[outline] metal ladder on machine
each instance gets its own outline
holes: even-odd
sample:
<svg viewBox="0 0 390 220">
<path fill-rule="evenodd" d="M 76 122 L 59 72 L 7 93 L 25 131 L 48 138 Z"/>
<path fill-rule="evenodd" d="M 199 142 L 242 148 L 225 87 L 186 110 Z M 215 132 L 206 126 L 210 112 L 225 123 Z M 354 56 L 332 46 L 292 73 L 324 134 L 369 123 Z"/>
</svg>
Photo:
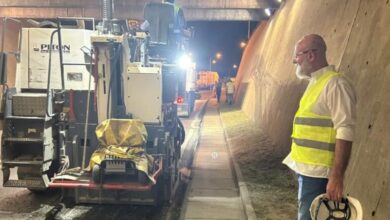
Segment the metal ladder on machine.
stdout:
<svg viewBox="0 0 390 220">
<path fill-rule="evenodd" d="M 64 103 L 64 94 L 65 90 L 64 81 L 64 65 L 62 55 L 62 50 L 59 50 L 61 73 L 62 90 L 58 92 L 50 89 L 51 69 L 51 50 L 49 50 L 48 84 L 46 90 L 32 90 L 17 92 L 15 88 L 7 90 L 6 94 L 4 116 L 4 127 L 2 145 L 2 156 L 3 186 L 8 187 L 25 187 L 33 191 L 47 188 L 51 177 L 56 173 L 61 166 L 66 166 L 65 149 L 65 119 L 60 112 L 53 112 Z M 58 22 L 57 29 L 52 33 L 50 45 L 52 45 L 54 33 L 58 34 L 59 49 L 61 47 L 60 21 Z M 11 168 L 17 167 L 17 179 L 10 179 Z"/>
<path fill-rule="evenodd" d="M 52 137 L 59 134 L 57 125 L 59 114 L 52 114 L 54 105 L 61 103 L 60 96 L 54 97 L 53 91 L 41 89 L 29 89 L 18 92 L 15 87 L 6 90 L 5 95 L 4 108 L 4 127 L 2 137 L 2 156 L 3 186 L 8 187 L 24 187 L 33 191 L 46 189 L 50 178 L 58 168 L 60 162 L 58 156 L 58 152 L 55 147 L 57 143 L 54 142 Z M 19 43 L 19 50 L 22 37 L 22 29 L 20 26 Z M 16 175 L 12 174 L 16 171 Z"/>
<path fill-rule="evenodd" d="M 54 117 L 45 115 L 45 110 L 47 95 L 40 93 L 16 93 L 15 89 L 9 89 L 6 94 L 5 106 L 8 106 L 5 110 L 4 127 L 2 138 L 2 158 L 3 180 L 3 186 L 8 187 L 25 187 L 33 190 L 46 188 L 48 184 L 50 175 L 49 171 L 55 169 L 56 152 L 54 148 L 54 144 L 51 138 L 44 137 L 52 137 L 54 132 L 53 129 Z M 16 167 L 17 179 L 10 179 L 10 169 Z"/>
</svg>

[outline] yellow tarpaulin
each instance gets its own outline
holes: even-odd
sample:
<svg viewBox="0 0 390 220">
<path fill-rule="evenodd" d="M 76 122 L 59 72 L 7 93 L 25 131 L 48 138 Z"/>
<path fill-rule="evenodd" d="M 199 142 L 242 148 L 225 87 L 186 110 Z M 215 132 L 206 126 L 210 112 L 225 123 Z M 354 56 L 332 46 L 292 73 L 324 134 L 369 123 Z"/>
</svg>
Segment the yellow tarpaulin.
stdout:
<svg viewBox="0 0 390 220">
<path fill-rule="evenodd" d="M 147 132 L 145 127 L 142 121 L 138 119 L 107 119 L 98 125 L 95 132 L 99 142 L 103 146 L 109 146 L 113 145 L 130 147 L 131 146 L 141 146 L 145 144 L 147 139 Z"/>
<path fill-rule="evenodd" d="M 108 119 L 99 124 L 96 130 L 96 134 L 101 147 L 93 153 L 89 165 L 91 170 L 95 164 L 100 165 L 105 158 L 116 158 L 132 160 L 136 165 L 137 170 L 142 171 L 147 174 L 150 180 L 155 183 L 154 179 L 151 178 L 149 174 L 149 167 L 152 167 L 153 157 L 147 154 L 143 148 L 147 138 L 147 133 L 143 122 L 137 119 Z"/>
</svg>

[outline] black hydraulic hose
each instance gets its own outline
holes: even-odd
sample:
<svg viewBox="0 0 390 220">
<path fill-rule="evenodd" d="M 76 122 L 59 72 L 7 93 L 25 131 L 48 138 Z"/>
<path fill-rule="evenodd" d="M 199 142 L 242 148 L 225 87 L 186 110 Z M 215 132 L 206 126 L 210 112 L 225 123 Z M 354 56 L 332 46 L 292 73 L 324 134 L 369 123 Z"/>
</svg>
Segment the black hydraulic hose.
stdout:
<svg viewBox="0 0 390 220">
<path fill-rule="evenodd" d="M 180 145 L 184 143 L 185 137 L 185 129 L 180 119 L 178 117 L 178 123 L 180 135 L 180 139 L 179 142 L 180 140 Z"/>
<path fill-rule="evenodd" d="M 113 54 L 114 54 L 112 60 L 110 57 L 110 78 L 108 92 L 107 114 L 107 118 L 111 118 L 109 114 L 110 102 L 110 100 L 115 102 L 115 99 L 112 99 L 111 94 L 112 87 L 114 82 L 113 79 L 118 81 L 117 78 L 119 74 L 117 74 L 115 70 L 116 70 L 115 64 L 116 64 L 118 58 L 120 58 L 121 51 L 121 47 L 118 47 L 118 51 L 117 49 L 116 51 L 114 46 L 110 47 L 112 48 Z M 112 113 L 111 111 L 111 115 L 112 117 Z M 110 52 L 111 54 L 111 51 Z M 111 109 L 112 111 L 112 108 Z"/>
</svg>

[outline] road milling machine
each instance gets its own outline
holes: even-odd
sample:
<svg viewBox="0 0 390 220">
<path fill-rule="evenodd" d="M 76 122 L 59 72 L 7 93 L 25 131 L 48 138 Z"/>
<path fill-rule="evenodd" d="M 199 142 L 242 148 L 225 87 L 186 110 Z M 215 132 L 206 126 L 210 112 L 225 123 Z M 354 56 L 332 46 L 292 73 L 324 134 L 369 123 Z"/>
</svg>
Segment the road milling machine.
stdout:
<svg viewBox="0 0 390 220">
<path fill-rule="evenodd" d="M 2 138 L 2 151 L 3 187 L 24 187 L 34 191 L 50 188 L 61 188 L 78 203 L 144 204 L 155 205 L 170 201 L 179 178 L 178 167 L 181 152 L 180 147 L 184 140 L 184 129 L 177 115 L 177 107 L 175 102 L 181 71 L 175 60 L 183 53 L 189 34 L 184 28 L 184 18 L 182 12 L 169 3 L 147 3 L 144 12 L 145 22 L 141 25 L 142 29 L 129 30 L 126 22 L 112 18 L 113 10 L 112 1 L 103 1 L 103 20 L 93 30 L 65 28 L 63 24 L 69 20 L 86 21 L 78 18 L 58 18 L 54 28 L 22 28 L 20 61 L 17 68 L 16 78 L 20 79 L 15 88 L 6 88 L 4 96 L 4 128 Z"/>
</svg>

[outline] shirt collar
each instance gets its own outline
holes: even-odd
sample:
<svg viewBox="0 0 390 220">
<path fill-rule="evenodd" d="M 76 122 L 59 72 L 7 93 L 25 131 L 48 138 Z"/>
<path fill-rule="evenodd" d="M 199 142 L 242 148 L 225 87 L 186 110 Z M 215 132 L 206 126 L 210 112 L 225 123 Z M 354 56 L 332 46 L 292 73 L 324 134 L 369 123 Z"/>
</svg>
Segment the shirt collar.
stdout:
<svg viewBox="0 0 390 220">
<path fill-rule="evenodd" d="M 322 76 L 325 72 L 330 71 L 335 71 L 335 66 L 333 65 L 329 65 L 327 66 L 322 68 L 312 73 L 311 74 L 311 78 L 309 79 L 313 79 L 315 80 Z"/>
</svg>

